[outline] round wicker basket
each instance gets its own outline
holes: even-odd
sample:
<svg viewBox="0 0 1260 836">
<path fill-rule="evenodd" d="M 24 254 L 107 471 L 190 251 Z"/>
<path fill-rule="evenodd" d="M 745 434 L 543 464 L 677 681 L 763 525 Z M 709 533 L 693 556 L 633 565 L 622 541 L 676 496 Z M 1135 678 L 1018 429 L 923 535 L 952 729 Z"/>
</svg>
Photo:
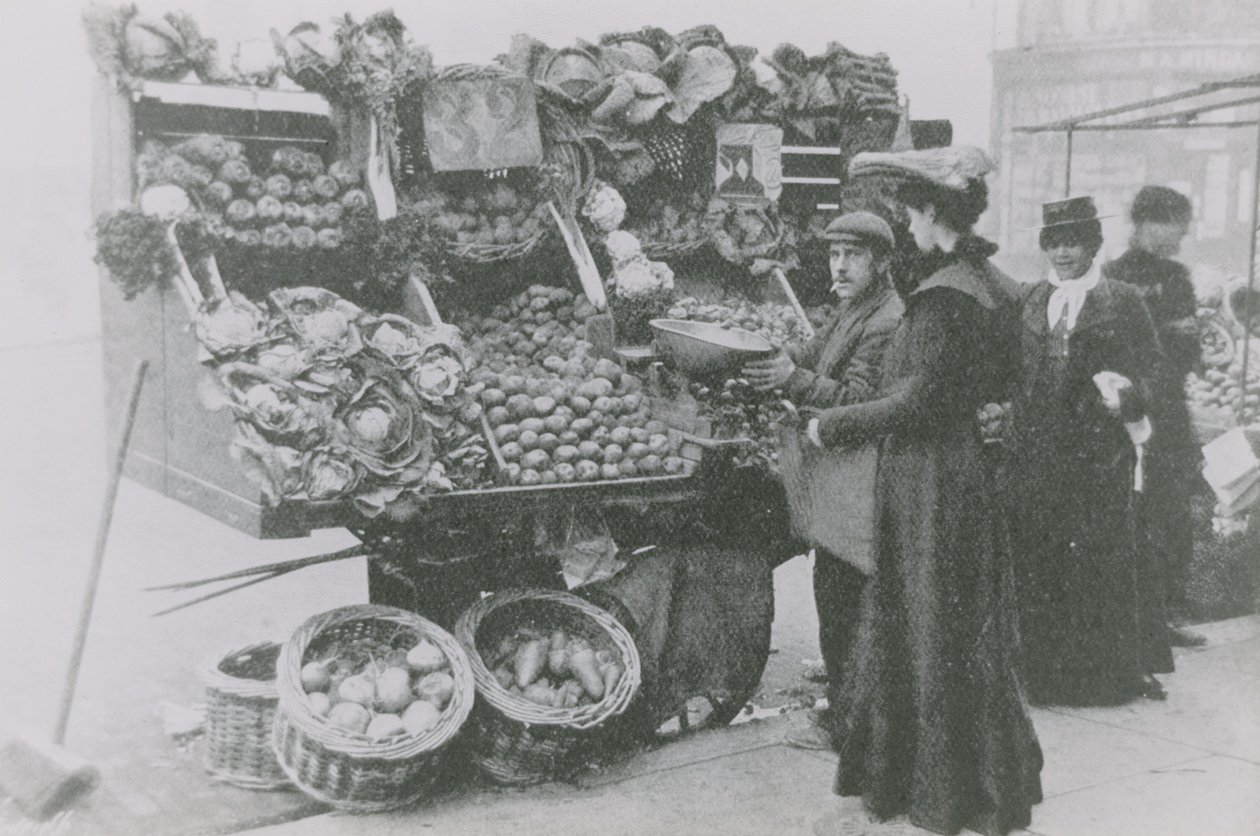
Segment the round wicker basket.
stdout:
<svg viewBox="0 0 1260 836">
<path fill-rule="evenodd" d="M 638 652 L 629 631 L 608 612 L 576 596 L 559 591 L 519 589 L 500 592 L 477 601 L 456 623 L 455 635 L 468 654 L 479 698 L 470 726 L 471 760 L 493 780 L 505 784 L 534 783 L 562 775 L 580 764 L 582 754 L 602 724 L 625 711 L 638 691 L 642 672 Z M 530 622 L 548 629 L 562 628 L 569 634 L 587 639 L 594 647 L 615 653 L 624 672 L 616 685 L 597 703 L 573 708 L 544 707 L 519 697 L 501 686 L 483 660 L 480 648 L 492 648 L 522 625 Z"/>
<path fill-rule="evenodd" d="M 375 605 L 353 605 L 315 616 L 303 624 L 283 647 L 279 658 L 277 685 L 279 702 L 272 733 L 272 746 L 282 769 L 294 784 L 309 795 L 346 812 L 377 812 L 415 803 L 431 791 L 441 772 L 441 761 L 472 710 L 475 692 L 472 670 L 461 647 L 448 632 L 423 617 L 400 609 Z M 301 681 L 301 672 L 309 647 L 354 637 L 387 641 L 405 639 L 406 644 L 425 638 L 440 648 L 448 660 L 455 686 L 453 695 L 433 730 L 417 735 L 405 734 L 378 741 L 338 728 L 311 712 Z"/>
<path fill-rule="evenodd" d="M 277 704 L 275 665 L 281 646 L 273 642 L 263 642 L 213 656 L 200 667 L 199 674 L 205 685 L 206 718 L 203 763 L 207 771 L 218 780 L 249 789 L 273 789 L 288 786 L 289 782 L 276 760 L 270 745 L 271 732 Z M 268 671 L 264 678 L 256 678 L 260 670 Z"/>
</svg>

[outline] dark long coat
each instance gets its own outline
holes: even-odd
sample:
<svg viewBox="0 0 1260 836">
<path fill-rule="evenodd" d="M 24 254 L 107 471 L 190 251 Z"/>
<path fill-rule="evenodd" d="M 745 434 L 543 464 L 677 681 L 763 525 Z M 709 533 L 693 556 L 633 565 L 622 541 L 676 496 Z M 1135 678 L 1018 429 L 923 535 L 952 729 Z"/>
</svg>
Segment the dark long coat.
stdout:
<svg viewBox="0 0 1260 836">
<path fill-rule="evenodd" d="M 876 569 L 864 593 L 859 635 L 839 697 L 833 738 L 839 753 L 836 792 L 863 796 L 869 812 L 880 819 L 906 813 L 914 824 L 941 833 L 955 833 L 965 826 L 987 833 L 1003 833 L 1029 824 L 1031 806 L 1040 800 L 1041 754 L 1015 674 L 1014 604 L 1009 553 L 997 527 L 997 502 L 976 415 L 982 404 L 1002 400 L 1011 375 L 1017 312 L 1012 283 L 987 262 L 992 246 L 971 238 L 961 241 L 953 254 L 935 258 L 906 297 L 906 315 L 891 358 L 895 375 L 890 394 L 872 402 L 828 410 L 820 418 L 820 435 L 826 444 L 852 446 L 883 436 L 877 482 Z"/>
<path fill-rule="evenodd" d="M 1107 410 L 1092 379 L 1100 371 L 1112 371 L 1128 377 L 1148 401 L 1161 352 L 1153 323 L 1137 290 L 1104 278 L 1088 295 L 1073 331 L 1048 326 L 1046 309 L 1053 287 L 1048 282 L 1031 286 L 1025 297 L 1022 320 L 1020 385 L 1014 400 L 1010 474 L 1022 646 L 1022 670 L 1029 695 L 1034 701 L 1080 704 L 1122 702 L 1140 693 L 1144 673 L 1172 670 L 1161 599 L 1158 566 L 1145 550 L 1138 550 L 1134 486 L 1135 450 L 1121 420 Z"/>
<path fill-rule="evenodd" d="M 1184 585 L 1193 550 L 1191 497 L 1196 485 L 1201 483 L 1199 472 L 1201 454 L 1194 435 L 1184 393 L 1184 377 L 1198 366 L 1202 352 L 1194 322 L 1197 305 L 1188 269 L 1180 263 L 1134 248 L 1104 267 L 1104 276 L 1137 287 L 1152 315 L 1162 348 L 1154 369 L 1151 411 L 1156 434 L 1151 443 L 1144 506 L 1146 510 L 1144 528 L 1148 548 L 1159 556 L 1167 604 L 1176 608 L 1184 603 Z"/>
</svg>

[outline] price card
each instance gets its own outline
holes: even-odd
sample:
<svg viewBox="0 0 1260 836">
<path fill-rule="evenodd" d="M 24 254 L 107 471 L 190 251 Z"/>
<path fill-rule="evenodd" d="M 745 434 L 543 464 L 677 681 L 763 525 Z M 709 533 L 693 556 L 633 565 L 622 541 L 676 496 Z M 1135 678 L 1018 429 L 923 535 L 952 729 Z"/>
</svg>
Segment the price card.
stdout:
<svg viewBox="0 0 1260 836">
<path fill-rule="evenodd" d="M 717 134 L 717 147 L 715 181 L 718 196 L 734 202 L 756 202 L 765 203 L 777 201 L 782 189 L 782 169 L 781 158 L 782 130 L 772 125 L 756 124 L 727 124 L 719 127 Z"/>
<path fill-rule="evenodd" d="M 484 79 L 436 81 L 425 86 L 422 96 L 424 131 L 430 160 L 435 171 L 486 170 L 539 165 L 543 160 L 543 151 L 539 130 L 534 84 L 527 78 L 495 78 Z"/>
</svg>

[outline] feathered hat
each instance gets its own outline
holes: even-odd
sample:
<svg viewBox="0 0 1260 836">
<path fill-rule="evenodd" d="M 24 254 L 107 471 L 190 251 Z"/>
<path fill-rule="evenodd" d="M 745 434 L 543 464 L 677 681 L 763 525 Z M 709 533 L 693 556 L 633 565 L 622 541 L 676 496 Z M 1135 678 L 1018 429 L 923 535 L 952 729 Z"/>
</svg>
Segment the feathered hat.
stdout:
<svg viewBox="0 0 1260 836">
<path fill-rule="evenodd" d="M 855 155 L 849 165 L 849 177 L 883 176 L 900 180 L 919 180 L 957 191 L 965 190 L 971 182 L 982 178 L 993 170 L 993 164 L 985 152 L 973 146 L 950 146 L 946 147 L 896 152 L 865 152 Z"/>
</svg>

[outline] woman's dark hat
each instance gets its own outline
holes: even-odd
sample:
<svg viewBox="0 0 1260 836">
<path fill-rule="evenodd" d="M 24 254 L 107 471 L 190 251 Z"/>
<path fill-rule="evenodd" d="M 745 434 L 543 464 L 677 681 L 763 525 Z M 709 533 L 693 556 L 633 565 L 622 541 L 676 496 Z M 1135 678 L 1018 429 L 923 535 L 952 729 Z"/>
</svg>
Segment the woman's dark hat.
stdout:
<svg viewBox="0 0 1260 836">
<path fill-rule="evenodd" d="M 1042 205 L 1042 225 L 1029 228 L 1037 230 L 1067 226 L 1097 221 L 1114 215 L 1098 215 L 1096 206 L 1091 196 L 1079 196 L 1056 201 L 1047 202 Z"/>
</svg>

